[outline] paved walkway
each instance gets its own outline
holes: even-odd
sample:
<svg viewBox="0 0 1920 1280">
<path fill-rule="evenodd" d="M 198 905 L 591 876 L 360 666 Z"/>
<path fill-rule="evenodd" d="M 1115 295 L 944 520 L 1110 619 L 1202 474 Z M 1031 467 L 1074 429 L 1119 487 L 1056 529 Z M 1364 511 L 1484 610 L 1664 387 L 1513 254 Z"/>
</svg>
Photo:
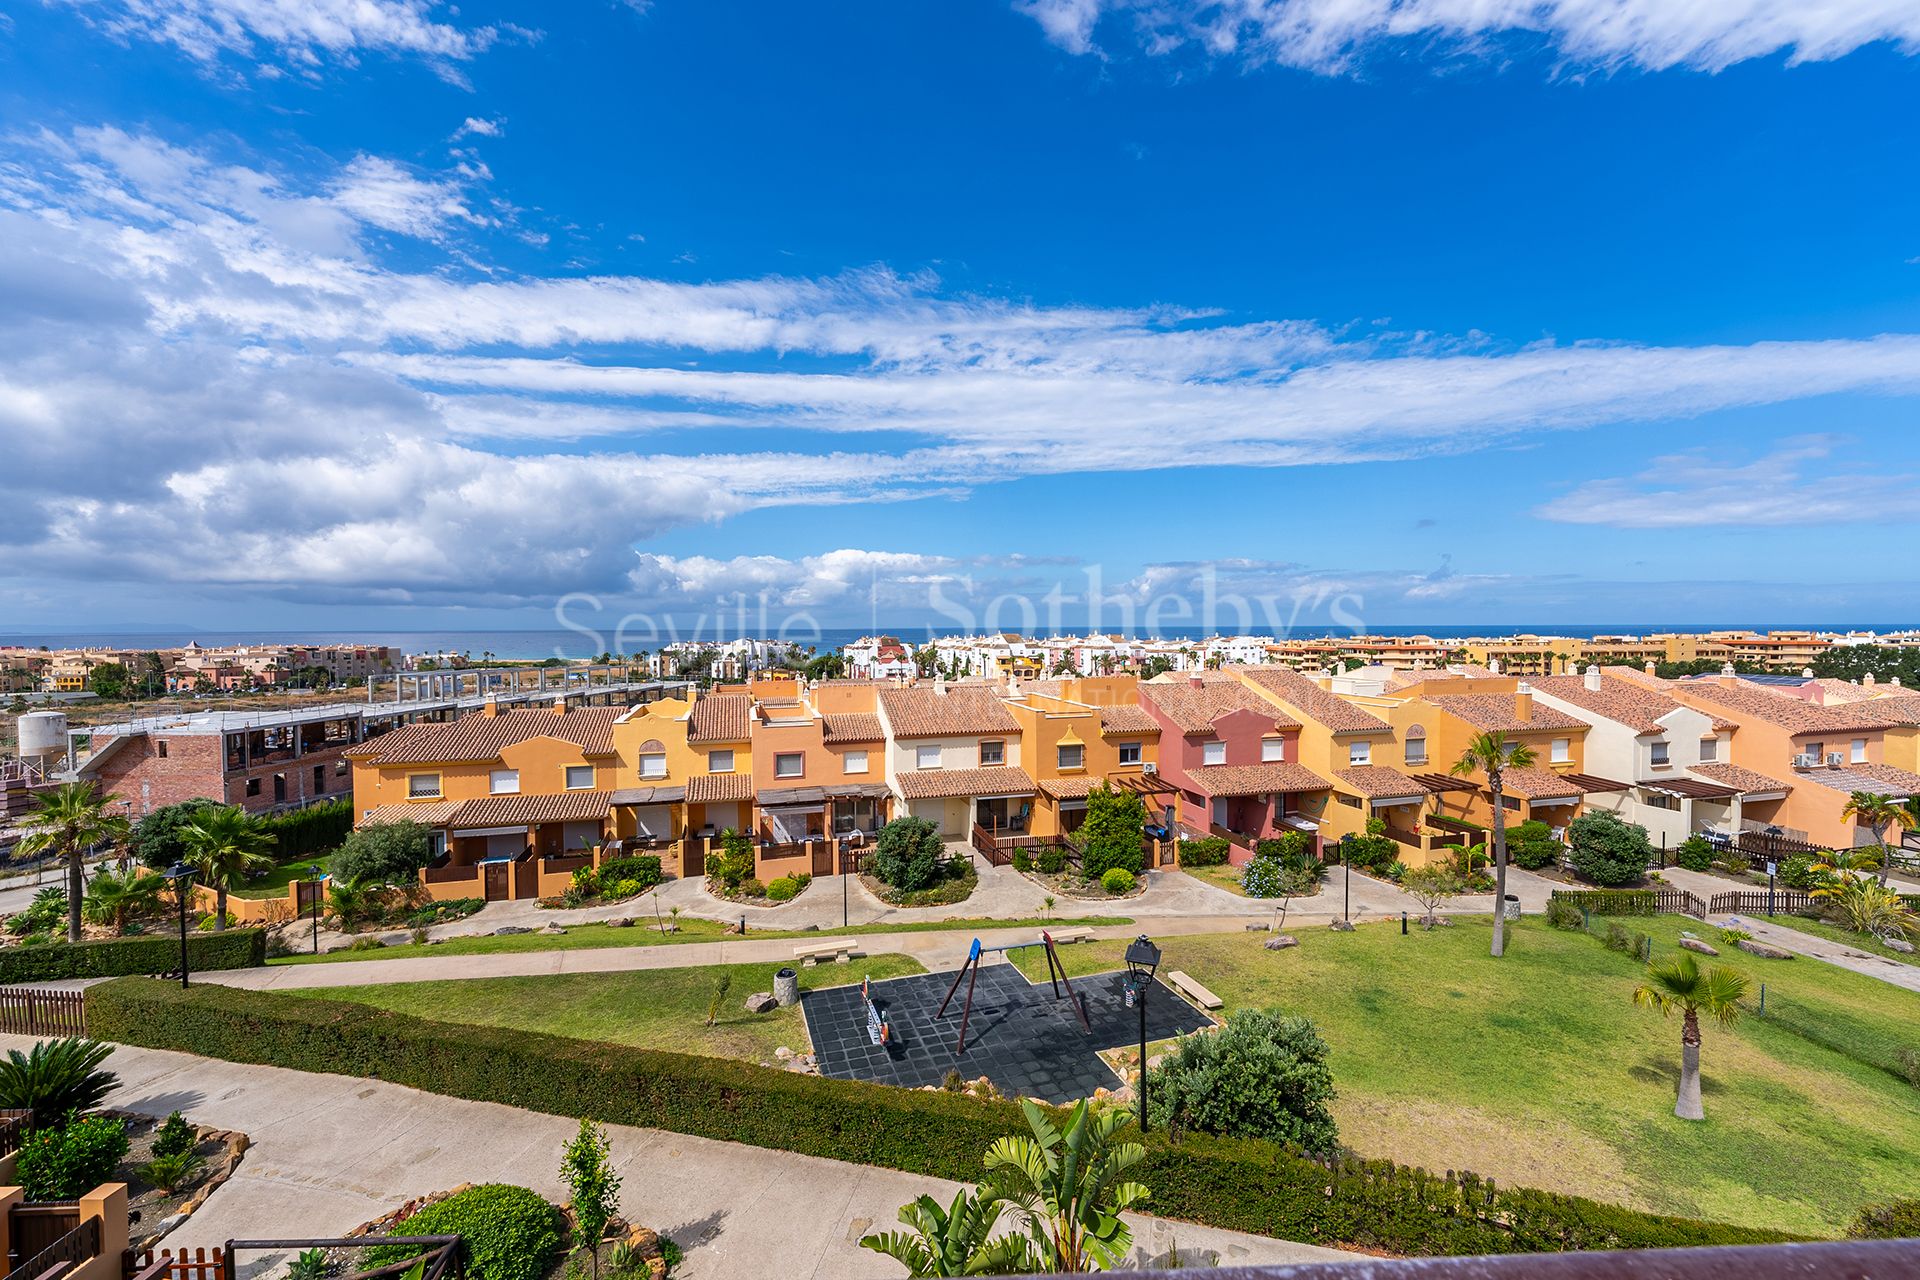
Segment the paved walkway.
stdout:
<svg viewBox="0 0 1920 1280">
<path fill-rule="evenodd" d="M 1897 961 L 1838 942 L 1786 926 L 1768 923 L 1764 915 L 1732 914 L 1709 917 L 1715 925 L 1736 924 L 1762 942 L 1912 991 L 1920 992 L 1920 966 Z M 1714 894 L 1740 888 L 1734 882 L 1709 874 L 1671 866 L 1661 873 L 1671 883 L 1709 901 Z"/>
<path fill-rule="evenodd" d="M 525 1185 L 558 1201 L 563 1193 L 556 1176 L 562 1144 L 575 1134 L 576 1121 L 498 1105 L 457 1100 L 371 1080 L 224 1062 L 164 1051 L 120 1047 L 108 1065 L 122 1080 L 108 1105 L 157 1116 L 178 1108 L 198 1122 L 246 1132 L 253 1143 L 238 1172 L 168 1239 L 169 1247 L 210 1247 L 229 1239 L 337 1236 L 415 1196 L 469 1182 L 505 1181 Z M 861 1233 L 894 1227 L 896 1208 L 925 1191 L 946 1202 L 959 1184 L 892 1171 L 645 1129 L 608 1126 L 626 1217 L 661 1229 L 685 1249 L 684 1280 L 753 1280 L 898 1275 L 898 1265 L 856 1246 Z M 1175 1245 L 1184 1259 L 1253 1264 L 1324 1260 L 1348 1256 L 1332 1250 L 1129 1214 L 1138 1243 L 1133 1265 L 1156 1266 Z M 263 1276 L 286 1257 L 243 1255 L 242 1276 Z M 0 1035 L 0 1050 L 29 1045 L 27 1038 Z"/>
</svg>

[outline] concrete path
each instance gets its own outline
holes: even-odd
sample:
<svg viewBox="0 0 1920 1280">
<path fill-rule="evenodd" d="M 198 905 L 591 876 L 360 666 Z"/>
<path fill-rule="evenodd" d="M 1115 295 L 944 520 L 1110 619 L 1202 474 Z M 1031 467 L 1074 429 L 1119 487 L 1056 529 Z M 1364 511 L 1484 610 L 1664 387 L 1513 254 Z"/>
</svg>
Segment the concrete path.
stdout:
<svg viewBox="0 0 1920 1280">
<path fill-rule="evenodd" d="M 564 1195 L 556 1176 L 562 1144 L 574 1135 L 578 1122 L 499 1105 L 457 1100 L 371 1080 L 224 1062 L 164 1051 L 120 1047 L 107 1065 L 122 1079 L 108 1105 L 161 1117 L 177 1107 L 195 1121 L 246 1132 L 253 1145 L 234 1177 L 166 1241 L 169 1247 L 210 1247 L 230 1239 L 337 1236 L 415 1196 L 469 1182 L 512 1181 L 558 1200 Z M 947 1201 L 959 1184 L 892 1171 L 633 1127 L 608 1126 L 626 1217 L 659 1229 L 685 1248 L 684 1280 L 766 1280 L 770 1277 L 894 1277 L 899 1265 L 856 1246 L 860 1234 L 894 1227 L 897 1208 L 923 1192 Z M 1183 1259 L 1255 1264 L 1326 1260 L 1348 1256 L 1337 1251 L 1200 1226 L 1129 1215 L 1138 1243 L 1133 1265 L 1152 1266 L 1176 1245 Z M 242 1277 L 260 1276 L 286 1262 L 285 1256 L 242 1255 Z M 30 1045 L 23 1037 L 0 1036 L 0 1050 Z"/>
</svg>

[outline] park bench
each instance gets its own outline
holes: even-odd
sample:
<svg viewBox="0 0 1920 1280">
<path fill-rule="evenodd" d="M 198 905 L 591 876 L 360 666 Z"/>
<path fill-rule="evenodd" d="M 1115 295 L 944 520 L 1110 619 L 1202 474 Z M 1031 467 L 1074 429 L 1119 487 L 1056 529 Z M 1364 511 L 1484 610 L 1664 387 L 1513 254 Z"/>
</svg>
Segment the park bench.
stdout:
<svg viewBox="0 0 1920 1280">
<path fill-rule="evenodd" d="M 1212 1010 L 1223 1008 L 1223 1000 L 1183 971 L 1174 970 L 1168 973 L 1167 978 L 1170 985 L 1177 991 L 1186 996 L 1205 1009 Z"/>
<path fill-rule="evenodd" d="M 1086 942 L 1094 941 L 1094 934 L 1092 929 L 1088 927 L 1079 927 L 1050 934 L 1057 944 L 1064 944 Z"/>
<path fill-rule="evenodd" d="M 822 960 L 830 958 L 841 962 L 860 952 L 858 940 L 851 938 L 837 938 L 819 942 L 809 943 L 794 947 L 794 957 L 799 960 Z"/>
</svg>

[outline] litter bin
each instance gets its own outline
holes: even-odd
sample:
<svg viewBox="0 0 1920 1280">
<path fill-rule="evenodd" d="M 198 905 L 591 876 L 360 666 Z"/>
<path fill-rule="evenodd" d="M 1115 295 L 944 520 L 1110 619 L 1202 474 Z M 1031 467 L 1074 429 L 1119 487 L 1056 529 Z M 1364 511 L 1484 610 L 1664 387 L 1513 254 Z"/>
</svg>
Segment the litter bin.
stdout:
<svg viewBox="0 0 1920 1280">
<path fill-rule="evenodd" d="M 1504 914 L 1506 919 L 1510 921 L 1519 921 L 1521 914 L 1521 908 L 1519 896 L 1512 894 L 1506 894 L 1504 901 Z"/>
<path fill-rule="evenodd" d="M 783 967 L 775 973 L 773 994 L 781 1007 L 791 1007 L 799 1001 L 799 991 L 796 971 L 790 967 Z"/>
</svg>

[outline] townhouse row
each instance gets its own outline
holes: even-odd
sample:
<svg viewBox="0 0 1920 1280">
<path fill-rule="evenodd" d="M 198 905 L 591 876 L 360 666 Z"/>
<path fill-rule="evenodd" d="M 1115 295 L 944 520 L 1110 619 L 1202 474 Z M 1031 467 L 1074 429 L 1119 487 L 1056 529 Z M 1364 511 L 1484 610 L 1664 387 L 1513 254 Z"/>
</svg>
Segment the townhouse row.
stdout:
<svg viewBox="0 0 1920 1280">
<path fill-rule="evenodd" d="M 1339 674 L 1232 666 L 1158 676 L 910 683 L 770 677 L 626 707 L 487 708 L 455 721 L 407 725 L 346 751 L 360 826 L 411 819 L 432 829 L 437 861 L 426 877 L 437 897 L 520 897 L 557 892 L 594 853 L 654 852 L 671 875 L 698 875 L 727 831 L 751 838 L 758 877 L 841 872 L 894 816 L 925 817 L 951 842 L 1066 835 L 1083 821 L 1090 791 L 1102 785 L 1140 795 L 1152 825 L 1230 836 L 1242 861 L 1258 840 L 1297 830 L 1322 845 L 1380 822 L 1409 865 L 1424 864 L 1446 844 L 1479 839 L 1493 818 L 1487 778 L 1451 772 L 1476 734 L 1498 732 L 1530 749 L 1534 764 L 1503 771 L 1506 821 L 1541 820 L 1558 833 L 1589 807 L 1619 812 L 1670 846 L 1700 830 L 1733 840 L 1746 831 L 1845 847 L 1871 838 L 1844 813 L 1849 793 L 1866 789 L 1900 799 L 1920 791 L 1920 696 L 1823 682 L 1763 684 L 1735 677 L 1666 682 L 1628 666 L 1529 680 L 1474 670 L 1364 668 Z"/>
</svg>

